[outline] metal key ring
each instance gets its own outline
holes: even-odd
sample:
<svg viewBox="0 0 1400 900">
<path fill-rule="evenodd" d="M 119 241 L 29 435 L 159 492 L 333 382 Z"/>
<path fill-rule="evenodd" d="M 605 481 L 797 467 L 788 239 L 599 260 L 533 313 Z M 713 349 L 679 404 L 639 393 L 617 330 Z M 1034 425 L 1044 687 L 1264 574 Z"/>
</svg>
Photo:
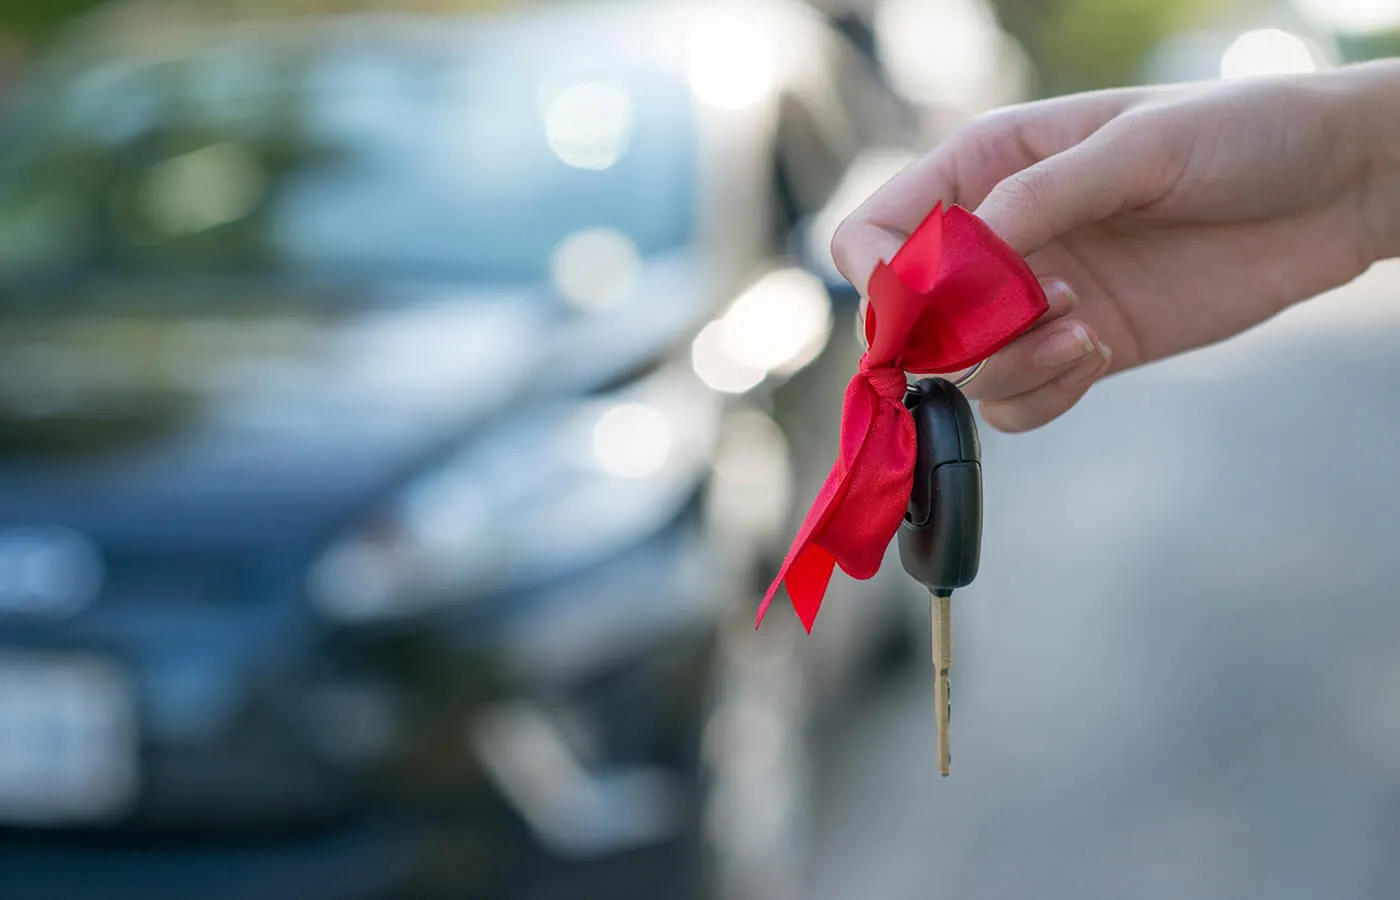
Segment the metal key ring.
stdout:
<svg viewBox="0 0 1400 900">
<path fill-rule="evenodd" d="M 954 387 L 960 390 L 964 389 L 979 375 L 983 372 L 989 361 L 987 358 L 980 362 L 966 375 L 954 382 Z"/>
</svg>

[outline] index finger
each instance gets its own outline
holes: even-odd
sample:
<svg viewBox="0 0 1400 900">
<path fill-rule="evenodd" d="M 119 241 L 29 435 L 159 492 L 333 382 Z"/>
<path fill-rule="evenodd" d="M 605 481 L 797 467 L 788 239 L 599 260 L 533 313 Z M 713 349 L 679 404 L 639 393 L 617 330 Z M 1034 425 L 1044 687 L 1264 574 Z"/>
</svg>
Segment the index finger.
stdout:
<svg viewBox="0 0 1400 900">
<path fill-rule="evenodd" d="M 865 296 L 869 279 L 877 263 L 890 260 L 917 226 L 938 203 L 960 203 L 967 207 L 975 206 L 982 198 L 970 199 L 968 188 L 959 189 L 957 155 L 966 152 L 962 138 L 954 138 L 914 162 L 893 177 L 866 200 L 838 227 L 832 242 L 832 256 L 839 271 Z M 992 179 L 984 194 L 990 191 L 1000 179 Z"/>
<path fill-rule="evenodd" d="M 1120 89 L 1042 101 L 993 113 L 969 125 L 894 176 L 862 204 L 839 226 L 832 241 L 832 255 L 839 271 L 865 296 L 869 278 L 878 262 L 889 260 L 917 226 L 939 202 L 975 209 L 1003 179 L 1079 143 L 1142 97 L 1139 89 Z"/>
</svg>

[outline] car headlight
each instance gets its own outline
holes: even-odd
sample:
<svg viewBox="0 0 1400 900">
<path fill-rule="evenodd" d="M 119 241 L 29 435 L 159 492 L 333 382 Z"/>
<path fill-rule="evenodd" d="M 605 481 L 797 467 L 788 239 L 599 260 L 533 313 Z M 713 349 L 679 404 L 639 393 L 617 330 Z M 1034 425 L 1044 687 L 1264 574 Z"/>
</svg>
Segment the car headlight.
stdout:
<svg viewBox="0 0 1400 900">
<path fill-rule="evenodd" d="M 624 548 L 674 516 L 691 497 L 711 458 L 721 411 L 720 397 L 703 385 L 687 365 L 665 365 L 648 376 L 608 395 L 533 403 L 527 411 L 491 429 L 440 466 L 408 483 L 375 517 L 327 549 L 312 567 L 308 589 L 313 603 L 333 620 L 358 621 L 404 616 L 503 589 L 524 587 L 558 577 Z"/>
</svg>

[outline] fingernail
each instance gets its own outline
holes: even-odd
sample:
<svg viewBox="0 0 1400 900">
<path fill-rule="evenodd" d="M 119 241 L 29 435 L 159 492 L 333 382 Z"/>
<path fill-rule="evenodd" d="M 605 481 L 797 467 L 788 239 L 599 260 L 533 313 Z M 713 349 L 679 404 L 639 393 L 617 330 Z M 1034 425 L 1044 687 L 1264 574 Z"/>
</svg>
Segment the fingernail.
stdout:
<svg viewBox="0 0 1400 900">
<path fill-rule="evenodd" d="M 1037 349 L 1033 358 L 1034 363 L 1042 369 L 1058 370 L 1094 352 L 1096 347 L 1087 330 L 1081 325 L 1075 325 L 1069 329 L 1061 330 L 1046 338 Z"/>
<path fill-rule="evenodd" d="M 1110 367 L 1112 356 L 1112 349 L 1106 344 L 1100 341 L 1095 348 L 1095 357 L 1078 365 L 1062 378 L 1072 386 L 1078 386 L 1091 383 L 1106 373 Z"/>
<path fill-rule="evenodd" d="M 1076 296 L 1073 290 L 1066 282 L 1057 279 L 1046 283 L 1044 287 L 1050 307 L 1054 310 L 1067 310 L 1073 308 L 1076 302 Z"/>
</svg>

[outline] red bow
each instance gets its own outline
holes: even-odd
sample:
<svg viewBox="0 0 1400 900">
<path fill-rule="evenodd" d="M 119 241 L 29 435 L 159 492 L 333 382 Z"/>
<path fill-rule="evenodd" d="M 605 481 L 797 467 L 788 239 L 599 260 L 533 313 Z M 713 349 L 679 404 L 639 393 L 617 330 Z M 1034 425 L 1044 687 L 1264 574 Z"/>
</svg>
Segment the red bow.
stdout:
<svg viewBox="0 0 1400 900">
<path fill-rule="evenodd" d="M 914 232 L 888 265 L 878 264 L 871 278 L 865 331 L 869 347 L 845 393 L 839 456 L 758 611 L 760 623 L 780 584 L 785 584 L 799 618 L 810 632 L 836 563 L 853 578 L 868 579 L 875 574 L 905 513 L 911 492 L 917 442 L 912 417 L 903 404 L 907 372 L 948 374 L 990 357 L 1039 319 L 1049 307 L 1043 290 L 1027 263 L 975 216 L 957 205 L 944 210 L 940 204 Z"/>
</svg>

